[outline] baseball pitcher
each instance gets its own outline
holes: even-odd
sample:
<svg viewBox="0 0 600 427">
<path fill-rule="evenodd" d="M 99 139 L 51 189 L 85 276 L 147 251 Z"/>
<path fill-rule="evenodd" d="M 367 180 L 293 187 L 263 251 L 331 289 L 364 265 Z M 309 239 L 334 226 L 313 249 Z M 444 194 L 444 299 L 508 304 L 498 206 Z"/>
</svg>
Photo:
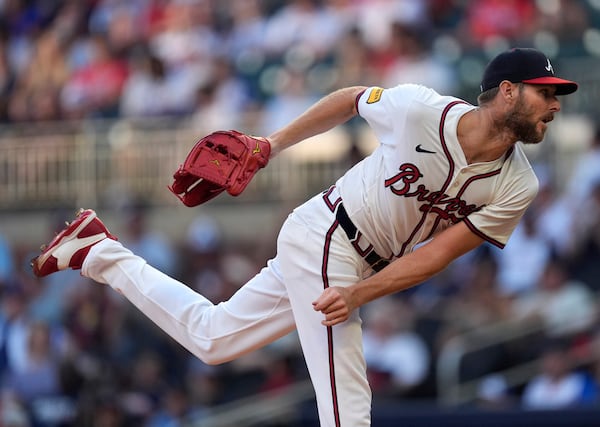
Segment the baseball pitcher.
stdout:
<svg viewBox="0 0 600 427">
<path fill-rule="evenodd" d="M 242 191 L 255 173 L 280 151 L 360 115 L 370 126 L 380 144 L 374 152 L 345 173 L 334 185 L 297 207 L 288 217 L 278 235 L 276 256 L 228 301 L 215 305 L 188 287 L 155 269 L 119 243 L 92 210 L 83 210 L 32 262 L 35 275 L 44 276 L 67 268 L 80 269 L 83 275 L 118 290 L 153 321 L 196 356 L 210 364 L 224 363 L 265 345 L 297 329 L 316 396 L 321 426 L 370 426 L 371 396 L 362 349 L 361 324 L 357 308 L 373 300 L 417 285 L 444 269 L 450 262 L 486 241 L 502 249 L 538 190 L 538 183 L 521 145 L 541 143 L 549 123 L 560 110 L 560 96 L 577 91 L 577 83 L 556 77 L 550 60 L 536 49 L 516 48 L 500 54 L 485 67 L 477 106 L 414 84 L 401 84 L 393 88 L 347 87 L 324 97 L 291 123 L 264 139 L 233 132 L 213 134 L 201 140 L 175 174 L 171 189 L 188 207 L 200 204 L 225 190 L 235 195 Z"/>
</svg>

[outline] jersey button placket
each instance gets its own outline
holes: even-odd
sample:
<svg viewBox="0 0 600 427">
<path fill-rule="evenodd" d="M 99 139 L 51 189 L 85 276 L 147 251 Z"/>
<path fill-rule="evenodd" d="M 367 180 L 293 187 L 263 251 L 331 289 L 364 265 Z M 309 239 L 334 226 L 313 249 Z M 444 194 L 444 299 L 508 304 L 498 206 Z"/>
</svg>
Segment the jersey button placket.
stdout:
<svg viewBox="0 0 600 427">
<path fill-rule="evenodd" d="M 462 178 L 467 172 L 467 170 L 463 169 L 462 168 L 451 186 L 451 188 L 456 189 L 461 185 L 463 180 Z"/>
</svg>

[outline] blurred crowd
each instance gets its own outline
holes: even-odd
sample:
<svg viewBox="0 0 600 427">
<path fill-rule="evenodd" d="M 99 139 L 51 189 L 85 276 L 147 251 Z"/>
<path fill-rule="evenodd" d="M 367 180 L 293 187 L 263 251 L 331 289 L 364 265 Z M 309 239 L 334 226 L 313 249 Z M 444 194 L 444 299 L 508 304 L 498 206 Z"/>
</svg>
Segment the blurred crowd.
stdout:
<svg viewBox="0 0 600 427">
<path fill-rule="evenodd" d="M 463 61 L 472 54 L 485 58 L 510 45 L 536 45 L 552 56 L 599 55 L 597 23 L 600 5 L 597 1 L 523 0 L 171 0 L 0 0 L 0 123 L 9 124 L 102 118 L 192 117 L 204 129 L 249 127 L 267 135 L 330 90 L 351 84 L 391 86 L 401 82 L 421 83 L 447 94 L 459 94 L 467 87 L 474 98 L 480 74 L 475 63 Z M 540 167 L 541 193 L 503 251 L 486 245 L 462 258 L 426 284 L 363 307 L 365 355 L 376 399 L 436 399 L 440 393 L 436 379 L 440 356 L 447 343 L 467 332 L 504 322 L 540 325 L 533 334 L 468 353 L 460 370 L 461 381 L 480 380 L 476 402 L 484 407 L 557 408 L 600 404 L 600 331 L 598 295 L 600 284 L 600 131 L 596 132 L 567 183 L 559 187 L 551 170 Z M 280 390 L 307 376 L 295 334 L 239 360 L 220 366 L 206 366 L 180 347 L 115 292 L 69 271 L 40 280 L 31 276 L 28 264 L 33 250 L 0 238 L 0 426 L 179 426 L 189 418 L 202 419 L 213 406 L 247 396 Z M 216 219 L 201 215 L 188 225 L 183 241 L 174 241 L 148 226 L 146 209 L 132 206 L 124 217 L 120 241 L 154 265 L 217 302 L 227 298 L 261 267 L 274 250 L 274 236 L 266 243 L 226 241 Z M 516 385 L 499 372 L 509 367 L 538 360 L 533 378 Z"/>
<path fill-rule="evenodd" d="M 598 54 L 599 3 L 593 1 L 485 0 L 475 2 L 450 0 L 154 0 L 2 0 L 0 6 L 0 121 L 9 123 L 93 118 L 179 116 L 201 112 L 204 119 L 234 127 L 244 114 L 266 112 L 261 131 L 268 132 L 322 94 L 338 87 L 354 84 L 392 86 L 400 82 L 422 83 L 447 94 L 456 94 L 465 86 L 477 88 L 481 68 L 492 55 L 511 45 L 536 45 L 552 58 Z M 471 54 L 482 59 L 473 62 Z"/>
</svg>

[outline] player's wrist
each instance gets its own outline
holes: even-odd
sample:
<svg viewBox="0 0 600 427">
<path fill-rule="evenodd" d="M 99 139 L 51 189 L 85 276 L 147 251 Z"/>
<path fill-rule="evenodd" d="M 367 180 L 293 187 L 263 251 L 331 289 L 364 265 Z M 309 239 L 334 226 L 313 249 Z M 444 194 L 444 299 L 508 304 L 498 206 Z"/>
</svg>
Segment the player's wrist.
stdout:
<svg viewBox="0 0 600 427">
<path fill-rule="evenodd" d="M 285 144 L 282 143 L 280 138 L 279 138 L 275 135 L 271 135 L 271 136 L 264 138 L 269 144 L 271 149 L 270 154 L 270 158 L 273 158 L 286 148 Z"/>
</svg>

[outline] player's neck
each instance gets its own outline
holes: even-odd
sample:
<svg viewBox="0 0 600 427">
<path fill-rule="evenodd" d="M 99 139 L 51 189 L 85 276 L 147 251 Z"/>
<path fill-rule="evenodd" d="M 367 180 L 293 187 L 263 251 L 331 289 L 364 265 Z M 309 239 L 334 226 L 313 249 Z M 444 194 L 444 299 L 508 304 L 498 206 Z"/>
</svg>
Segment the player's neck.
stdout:
<svg viewBox="0 0 600 427">
<path fill-rule="evenodd" d="M 514 145 L 515 141 L 513 137 L 500 129 L 495 124 L 494 116 L 490 110 L 486 108 L 478 108 L 463 115 L 459 121 L 457 131 L 458 140 L 460 144 L 468 164 L 492 161 L 501 157 Z"/>
</svg>

